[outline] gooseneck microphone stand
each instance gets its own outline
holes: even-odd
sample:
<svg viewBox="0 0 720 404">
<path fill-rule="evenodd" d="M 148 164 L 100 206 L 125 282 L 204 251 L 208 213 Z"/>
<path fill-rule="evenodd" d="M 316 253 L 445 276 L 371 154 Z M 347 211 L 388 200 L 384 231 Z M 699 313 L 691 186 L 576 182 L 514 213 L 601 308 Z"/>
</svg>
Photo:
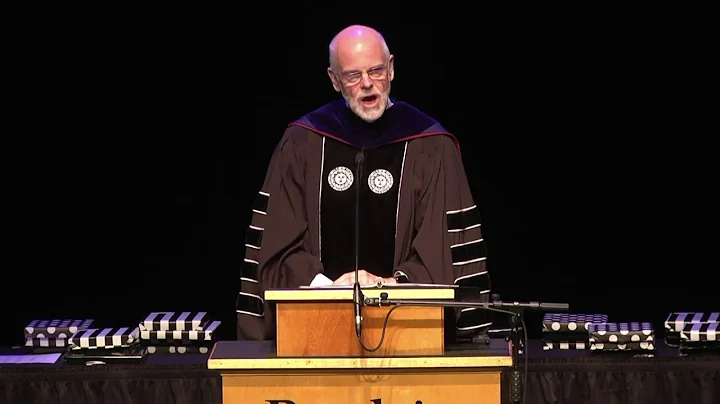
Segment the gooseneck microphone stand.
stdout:
<svg viewBox="0 0 720 404">
<path fill-rule="evenodd" d="M 362 315 L 363 295 L 358 278 L 359 268 L 359 225 L 360 221 L 359 214 L 360 195 L 363 163 L 364 161 L 364 150 L 357 153 L 355 158 L 356 168 L 356 178 L 355 213 L 355 278 L 353 296 L 356 334 L 359 342 L 362 346 L 361 334 L 362 336 Z"/>
<path fill-rule="evenodd" d="M 503 302 L 493 294 L 493 302 L 444 302 L 421 300 L 390 299 L 387 292 L 382 292 L 379 298 L 364 298 L 365 306 L 396 306 L 392 309 L 403 306 L 426 306 L 460 308 L 473 308 L 506 314 L 511 316 L 511 327 L 512 362 L 509 391 L 511 404 L 519 404 L 524 403 L 525 384 L 527 378 L 528 356 L 527 348 L 528 343 L 527 332 L 523 317 L 524 309 L 530 309 L 548 311 L 565 311 L 569 309 L 569 304 L 563 303 L 521 302 Z M 523 338 L 525 345 L 524 349 L 525 361 L 524 369 L 525 377 L 521 377 L 520 364 L 520 351 Z"/>
</svg>

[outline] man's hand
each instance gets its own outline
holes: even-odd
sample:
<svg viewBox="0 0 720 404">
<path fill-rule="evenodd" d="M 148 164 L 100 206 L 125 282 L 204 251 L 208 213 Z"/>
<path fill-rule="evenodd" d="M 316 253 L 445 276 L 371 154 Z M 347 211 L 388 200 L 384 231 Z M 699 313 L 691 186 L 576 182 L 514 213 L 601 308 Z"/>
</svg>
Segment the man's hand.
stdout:
<svg viewBox="0 0 720 404">
<path fill-rule="evenodd" d="M 396 280 L 393 278 L 381 278 L 375 275 L 364 270 L 358 270 L 358 281 L 361 286 L 376 285 L 380 282 L 379 281 L 385 284 L 395 284 Z M 355 272 L 353 271 L 344 274 L 334 281 L 332 285 L 353 285 L 355 282 Z"/>
</svg>

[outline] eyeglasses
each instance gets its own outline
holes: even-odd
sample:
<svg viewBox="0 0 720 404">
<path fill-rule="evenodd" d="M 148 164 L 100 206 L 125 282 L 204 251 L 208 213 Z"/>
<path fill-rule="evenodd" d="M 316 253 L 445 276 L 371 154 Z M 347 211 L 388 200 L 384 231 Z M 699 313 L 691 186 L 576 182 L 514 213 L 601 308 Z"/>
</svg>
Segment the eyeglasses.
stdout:
<svg viewBox="0 0 720 404">
<path fill-rule="evenodd" d="M 358 84 L 362 79 L 364 72 L 356 71 L 346 72 L 341 75 L 341 80 L 347 85 L 352 86 Z M 378 66 L 370 69 L 366 72 L 369 78 L 373 80 L 382 80 L 386 78 L 387 72 L 387 66 Z"/>
</svg>

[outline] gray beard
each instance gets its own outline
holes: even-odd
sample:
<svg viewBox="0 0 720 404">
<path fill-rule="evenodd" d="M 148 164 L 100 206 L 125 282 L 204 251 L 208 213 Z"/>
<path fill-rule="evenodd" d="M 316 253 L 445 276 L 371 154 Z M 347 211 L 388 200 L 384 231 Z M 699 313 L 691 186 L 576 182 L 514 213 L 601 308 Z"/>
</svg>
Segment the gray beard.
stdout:
<svg viewBox="0 0 720 404">
<path fill-rule="evenodd" d="M 358 117 L 367 122 L 370 123 L 374 122 L 380 118 L 388 107 L 389 101 L 389 88 L 387 92 L 381 93 L 379 102 L 377 106 L 369 110 L 363 107 L 359 99 L 353 99 L 343 93 L 343 96 L 347 104 L 350 108 Z"/>
</svg>

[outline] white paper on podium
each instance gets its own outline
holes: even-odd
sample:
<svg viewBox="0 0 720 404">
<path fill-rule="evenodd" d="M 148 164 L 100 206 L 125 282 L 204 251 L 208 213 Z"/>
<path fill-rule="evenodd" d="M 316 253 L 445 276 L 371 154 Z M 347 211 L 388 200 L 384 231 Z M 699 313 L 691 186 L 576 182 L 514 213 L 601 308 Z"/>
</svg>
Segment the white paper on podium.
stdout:
<svg viewBox="0 0 720 404">
<path fill-rule="evenodd" d="M 331 286 L 334 282 L 331 280 L 323 274 L 318 274 L 313 280 L 310 285 L 309 287 L 327 286 Z"/>
</svg>

